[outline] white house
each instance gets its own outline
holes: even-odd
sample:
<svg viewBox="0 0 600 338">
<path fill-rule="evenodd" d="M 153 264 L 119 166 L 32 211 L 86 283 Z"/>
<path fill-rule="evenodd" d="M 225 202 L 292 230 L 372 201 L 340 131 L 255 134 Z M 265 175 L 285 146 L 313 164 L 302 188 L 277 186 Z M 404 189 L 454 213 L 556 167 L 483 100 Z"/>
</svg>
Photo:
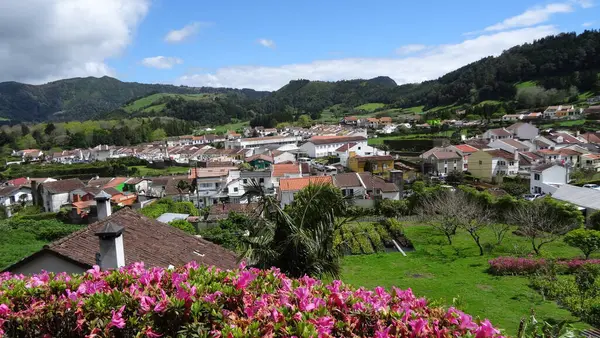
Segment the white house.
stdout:
<svg viewBox="0 0 600 338">
<path fill-rule="evenodd" d="M 335 175 L 333 181 L 335 186 L 339 188 L 344 196 L 348 198 L 364 198 L 366 195 L 366 186 L 362 181 L 361 176 L 357 173 L 351 172 L 353 173 L 346 173 Z"/>
<path fill-rule="evenodd" d="M 324 157 L 335 154 L 336 150 L 344 145 L 351 143 L 355 143 L 360 146 L 367 146 L 367 138 L 363 136 L 316 136 L 309 139 L 307 142 L 300 146 L 300 148 L 303 152 L 307 153 L 309 157 L 313 158 Z"/>
<path fill-rule="evenodd" d="M 510 132 L 512 132 L 513 136 L 518 139 L 525 140 L 532 140 L 536 138 L 539 134 L 539 129 L 533 125 L 529 123 L 517 122 L 506 128 Z"/>
<path fill-rule="evenodd" d="M 522 114 L 507 114 L 503 116 L 502 117 L 502 121 L 515 121 L 523 119 L 524 115 Z"/>
<path fill-rule="evenodd" d="M 22 203 L 26 203 L 32 201 L 32 195 L 30 187 L 22 186 L 2 186 L 0 189 L 0 205 L 7 207 L 18 204 Z"/>
<path fill-rule="evenodd" d="M 553 194 L 560 186 L 568 183 L 568 172 L 565 167 L 556 163 L 548 163 L 536 166 L 531 169 L 530 186 L 530 192 L 533 194 Z"/>
<path fill-rule="evenodd" d="M 509 152 L 512 154 L 516 152 L 526 152 L 532 150 L 529 145 L 520 142 L 514 139 L 498 139 L 489 143 L 488 146 L 491 148 L 502 149 Z"/>
<path fill-rule="evenodd" d="M 294 162 L 296 160 L 296 156 L 293 153 L 285 151 L 275 150 L 272 153 L 273 159 L 275 164 L 280 163 L 290 162 Z"/>
<path fill-rule="evenodd" d="M 462 144 L 458 145 L 454 145 L 449 147 L 455 150 L 464 157 L 462 159 L 463 167 L 463 171 L 468 171 L 468 163 L 470 155 L 478 151 L 479 149 L 474 147 L 467 144 Z"/>
<path fill-rule="evenodd" d="M 40 185 L 40 194 L 42 198 L 43 206 L 46 212 L 58 212 L 62 206 L 72 203 L 70 192 L 77 189 L 82 188 L 85 186 L 83 182 L 78 179 L 68 179 L 64 180 L 60 180 L 51 182 L 47 182 Z"/>
<path fill-rule="evenodd" d="M 511 154 L 510 152 L 500 149 L 495 149 L 487 150 L 486 148 L 485 152 L 492 156 L 491 165 L 491 172 L 492 176 L 502 175 L 513 176 L 517 175 L 519 170 L 519 161 L 518 152 Z"/>
<path fill-rule="evenodd" d="M 488 140 L 505 139 L 513 138 L 513 134 L 511 132 L 504 128 L 495 128 L 497 129 L 492 129 L 488 130 L 483 134 L 483 138 Z"/>
<path fill-rule="evenodd" d="M 367 145 L 363 143 L 357 143 L 353 142 L 344 145 L 335 150 L 335 154 L 339 157 L 341 166 L 347 167 L 349 157 L 354 156 L 371 156 L 383 154 L 383 151 L 381 151 L 376 148 Z"/>
<path fill-rule="evenodd" d="M 295 145 L 302 140 L 302 136 L 266 136 L 268 137 L 245 138 L 233 139 L 225 141 L 225 149 L 233 149 L 254 148 L 267 145 L 282 145 L 291 144 Z"/>
</svg>

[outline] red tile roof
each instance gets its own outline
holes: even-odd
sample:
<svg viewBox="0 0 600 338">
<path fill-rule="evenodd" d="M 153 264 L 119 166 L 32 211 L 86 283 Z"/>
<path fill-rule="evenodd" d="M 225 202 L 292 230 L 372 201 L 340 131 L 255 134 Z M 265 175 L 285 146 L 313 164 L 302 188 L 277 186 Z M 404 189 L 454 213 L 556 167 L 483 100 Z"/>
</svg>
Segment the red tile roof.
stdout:
<svg viewBox="0 0 600 338">
<path fill-rule="evenodd" d="M 62 193 L 67 193 L 72 191 L 76 189 L 82 188 L 85 186 L 83 182 L 78 179 L 67 179 L 65 180 L 60 180 L 52 182 L 47 182 L 42 184 L 45 190 L 49 191 L 49 192 L 57 194 Z"/>
<path fill-rule="evenodd" d="M 503 128 L 495 128 L 497 129 L 493 129 L 489 130 L 489 132 L 495 135 L 500 136 L 509 136 L 513 134 Z"/>
<path fill-rule="evenodd" d="M 143 262 L 148 267 L 157 267 L 180 266 L 192 261 L 196 261 L 201 264 L 226 269 L 234 269 L 237 265 L 237 258 L 236 254 L 220 246 L 200 238 L 188 234 L 174 227 L 143 216 L 128 208 L 124 208 L 103 220 L 92 224 L 87 227 L 44 247 L 39 253 L 51 252 L 87 267 L 91 267 L 96 264 L 95 256 L 99 249 L 98 237 L 94 234 L 109 222 L 124 227 L 123 237 L 125 258 L 126 265 L 136 262 Z M 33 258 L 36 253 L 23 261 Z"/>
<path fill-rule="evenodd" d="M 280 181 L 280 191 L 297 191 L 302 189 L 306 187 L 310 184 L 333 184 L 333 180 L 332 176 L 310 176 L 312 177 L 292 178 L 282 178 Z"/>
<path fill-rule="evenodd" d="M 559 149 L 558 152 L 562 155 L 575 155 L 573 156 L 581 155 L 581 153 L 572 149 Z"/>
<path fill-rule="evenodd" d="M 479 150 L 479 149 L 474 147 L 467 144 L 461 144 L 459 145 L 453 146 L 459 150 L 464 153 L 473 153 Z"/>
<path fill-rule="evenodd" d="M 486 152 L 494 157 L 497 157 L 506 159 L 510 160 L 514 160 L 514 154 L 511 153 L 507 151 L 500 149 L 493 149 L 489 150 L 485 150 Z"/>
<path fill-rule="evenodd" d="M 246 162 L 249 162 L 260 159 L 264 161 L 266 161 L 272 163 L 274 162 L 273 157 L 269 156 L 265 154 L 259 154 L 251 156 L 247 158 L 246 157 Z"/>
<path fill-rule="evenodd" d="M 375 155 L 371 156 L 356 156 L 356 158 L 359 162 L 364 161 L 392 161 L 394 158 L 390 155 Z"/>
<path fill-rule="evenodd" d="M 352 143 L 354 142 L 345 144 L 337 149 L 336 148 L 336 152 L 345 152 L 349 150 L 349 149 L 353 147 L 358 143 Z"/>
<path fill-rule="evenodd" d="M 560 153 L 558 151 L 549 149 L 541 149 L 536 152 L 546 155 L 560 155 Z"/>
<path fill-rule="evenodd" d="M 283 163 L 279 164 L 275 164 L 271 167 L 273 168 L 273 172 L 272 176 L 275 177 L 283 177 L 285 173 L 286 174 L 300 174 L 300 168 L 298 164 L 286 164 Z"/>
</svg>

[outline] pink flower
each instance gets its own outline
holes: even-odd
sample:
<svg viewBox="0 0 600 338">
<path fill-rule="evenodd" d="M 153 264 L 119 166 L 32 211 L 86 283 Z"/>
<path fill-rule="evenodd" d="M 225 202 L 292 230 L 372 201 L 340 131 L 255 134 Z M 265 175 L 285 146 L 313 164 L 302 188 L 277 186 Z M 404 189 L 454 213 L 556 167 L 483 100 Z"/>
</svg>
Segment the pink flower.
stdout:
<svg viewBox="0 0 600 338">
<path fill-rule="evenodd" d="M 377 331 L 376 330 L 374 338 L 388 338 L 389 336 L 389 332 L 391 328 L 390 326 L 389 326 L 385 328 Z"/>
<path fill-rule="evenodd" d="M 472 321 L 472 317 L 463 313 L 461 313 L 460 316 L 460 323 L 459 328 L 463 330 L 467 329 L 468 330 L 473 330 L 477 328 L 477 324 Z"/>
<path fill-rule="evenodd" d="M 155 303 L 154 299 L 150 297 L 146 296 L 141 296 L 140 299 L 140 307 L 142 311 L 142 312 L 146 313 L 150 311 L 152 307 Z"/>
<path fill-rule="evenodd" d="M 86 335 L 85 338 L 93 338 L 98 337 L 101 332 L 102 331 L 98 328 L 94 328 L 90 333 L 91 334 Z"/>
<path fill-rule="evenodd" d="M 489 321 L 490 320 L 486 319 L 485 320 L 481 322 L 479 328 L 477 328 L 476 333 L 476 338 L 483 338 L 492 337 L 497 334 L 499 334 L 499 330 L 495 329 Z"/>
<path fill-rule="evenodd" d="M 428 331 L 429 331 L 427 327 L 428 323 L 427 320 L 423 319 L 424 318 L 420 318 L 415 320 L 409 321 L 409 323 L 415 336 L 419 336 L 423 335 L 423 336 L 427 335 Z"/>
<path fill-rule="evenodd" d="M 0 317 L 2 316 L 6 317 L 11 311 L 7 304 L 0 304 Z"/>
<path fill-rule="evenodd" d="M 328 316 L 324 316 L 326 317 L 322 317 L 318 318 L 315 322 L 315 325 L 320 336 L 321 335 L 330 334 L 335 322 L 333 318 Z"/>
<path fill-rule="evenodd" d="M 302 319 L 302 313 L 300 312 L 296 312 L 293 316 L 292 318 L 297 321 L 303 320 Z"/>
<path fill-rule="evenodd" d="M 203 297 L 204 300 L 210 303 L 214 303 L 216 302 L 216 298 L 222 295 L 222 293 L 221 291 L 217 291 L 215 292 L 207 295 Z"/>
<path fill-rule="evenodd" d="M 252 272 L 248 271 L 244 270 L 246 271 L 241 272 L 239 277 L 235 284 L 236 289 L 244 289 L 257 277 Z"/>
<path fill-rule="evenodd" d="M 159 313 L 163 313 L 165 312 L 167 308 L 168 301 L 167 299 L 163 299 L 156 303 L 156 304 L 154 307 L 154 312 Z"/>
<path fill-rule="evenodd" d="M 112 316 L 111 321 L 108 325 L 109 329 L 111 327 L 116 327 L 120 329 L 124 328 L 126 324 L 125 320 L 122 318 L 122 314 L 125 308 L 124 304 L 118 311 L 112 310 Z"/>
</svg>

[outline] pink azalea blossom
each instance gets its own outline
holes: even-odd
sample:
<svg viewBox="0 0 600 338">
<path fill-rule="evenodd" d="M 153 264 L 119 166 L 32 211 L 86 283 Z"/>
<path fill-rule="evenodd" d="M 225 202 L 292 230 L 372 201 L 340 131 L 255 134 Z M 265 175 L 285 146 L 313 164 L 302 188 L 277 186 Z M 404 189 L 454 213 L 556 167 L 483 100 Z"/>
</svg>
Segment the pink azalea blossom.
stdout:
<svg viewBox="0 0 600 338">
<path fill-rule="evenodd" d="M 111 321 L 108 325 L 109 329 L 111 327 L 116 327 L 120 329 L 124 328 L 126 325 L 126 321 L 122 318 L 122 314 L 125 308 L 124 304 L 119 310 L 115 312 L 115 310 L 111 310 L 112 316 Z"/>
</svg>

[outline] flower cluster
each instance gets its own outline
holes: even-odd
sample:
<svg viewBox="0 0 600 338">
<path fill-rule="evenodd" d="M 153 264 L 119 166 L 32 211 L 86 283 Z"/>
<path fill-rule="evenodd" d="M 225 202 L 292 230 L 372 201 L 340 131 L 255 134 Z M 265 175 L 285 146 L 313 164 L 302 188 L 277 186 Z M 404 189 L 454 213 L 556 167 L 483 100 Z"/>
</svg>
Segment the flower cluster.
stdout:
<svg viewBox="0 0 600 338">
<path fill-rule="evenodd" d="M 585 260 L 577 258 L 566 260 L 558 260 L 554 261 L 541 258 L 505 257 L 500 257 L 489 260 L 489 273 L 496 275 L 529 275 L 537 273 L 544 269 L 549 268 L 551 263 L 555 262 L 556 273 L 567 274 L 573 273 L 582 266 L 586 264 L 591 264 L 596 265 L 600 264 L 600 259 L 591 259 Z"/>
<path fill-rule="evenodd" d="M 507 257 L 499 257 L 492 259 L 488 262 L 490 266 L 489 272 L 495 275 L 527 275 L 536 273 L 547 266 L 547 261 L 542 258 Z"/>
<path fill-rule="evenodd" d="M 154 268 L 146 270 L 141 262 L 115 271 L 101 271 L 96 267 L 81 275 L 53 274 L 44 273 L 32 276 L 0 274 L 0 336 L 55 337 L 158 337 L 181 336 L 236 337 L 258 336 L 335 337 L 356 337 L 365 336 L 380 337 L 444 337 L 471 336 L 479 338 L 500 336 L 500 332 L 487 320 L 476 319 L 454 308 L 428 307 L 426 299 L 415 297 L 411 291 L 394 288 L 389 292 L 380 287 L 370 290 L 352 288 L 338 280 L 328 284 L 309 277 L 290 279 L 276 269 L 267 270 L 247 269 L 224 271 L 214 268 L 199 267 L 195 262 L 173 270 Z"/>
</svg>

